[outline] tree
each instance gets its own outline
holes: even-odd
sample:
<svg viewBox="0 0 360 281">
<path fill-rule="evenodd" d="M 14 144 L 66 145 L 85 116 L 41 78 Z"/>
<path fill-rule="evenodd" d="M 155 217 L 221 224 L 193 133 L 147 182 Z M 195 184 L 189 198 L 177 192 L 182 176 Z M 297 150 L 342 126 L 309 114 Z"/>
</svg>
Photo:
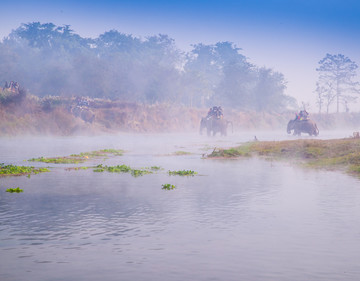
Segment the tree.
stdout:
<svg viewBox="0 0 360 281">
<path fill-rule="evenodd" d="M 14 80 L 25 86 L 30 92 L 39 96 L 54 95 L 69 96 L 76 95 L 148 103 L 167 102 L 197 107 L 223 105 L 230 108 L 264 110 L 280 110 L 290 99 L 284 95 L 285 84 L 283 75 L 266 68 L 259 68 L 248 62 L 247 58 L 240 53 L 240 49 L 230 42 L 220 42 L 210 45 L 198 44 L 193 46 L 193 50 L 187 54 L 177 48 L 174 40 L 167 35 L 160 34 L 142 39 L 113 30 L 106 32 L 95 39 L 83 38 L 73 32 L 69 25 L 57 26 L 51 23 L 42 24 L 38 22 L 23 24 L 0 43 L 0 72 L 1 82 Z"/>
<path fill-rule="evenodd" d="M 213 97 L 215 92 L 216 87 L 219 85 L 222 74 L 221 66 L 218 60 L 219 58 L 217 54 L 215 45 L 206 45 L 201 43 L 199 44 L 192 45 L 193 49 L 187 56 L 187 60 L 184 69 L 184 77 L 186 81 L 191 83 L 191 88 L 193 92 L 187 92 L 191 100 L 191 104 L 194 99 L 198 99 L 201 103 L 196 105 L 201 106 L 210 106 Z M 187 87 L 189 88 L 190 83 Z M 194 76 L 196 78 L 194 81 Z"/>
<path fill-rule="evenodd" d="M 331 103 L 336 99 L 336 111 L 339 112 L 340 102 L 345 105 L 346 110 L 348 110 L 348 104 L 356 101 L 354 94 L 359 94 L 360 92 L 358 83 L 353 81 L 356 75 L 357 64 L 341 54 L 335 55 L 327 54 L 323 59 L 319 61 L 320 67 L 316 69 L 320 73 L 316 91 L 318 96 L 327 100 L 327 110 Z"/>
<path fill-rule="evenodd" d="M 280 73 L 264 67 L 262 67 L 256 70 L 256 84 L 253 90 L 252 99 L 253 97 L 252 103 L 254 108 L 258 111 L 271 110 L 278 111 L 284 109 L 288 105 L 292 105 L 295 103 L 295 99 L 285 95 L 284 92 L 286 88 L 286 82 L 284 76 Z"/>
<path fill-rule="evenodd" d="M 334 101 L 336 97 L 336 93 L 332 81 L 324 81 L 324 79 L 319 79 L 319 80 L 316 84 L 316 89 L 315 91 L 317 95 L 317 102 L 319 109 L 319 114 L 320 112 L 321 114 L 323 105 L 326 107 L 326 111 L 327 115 L 329 113 L 329 109 L 331 105 Z"/>
</svg>

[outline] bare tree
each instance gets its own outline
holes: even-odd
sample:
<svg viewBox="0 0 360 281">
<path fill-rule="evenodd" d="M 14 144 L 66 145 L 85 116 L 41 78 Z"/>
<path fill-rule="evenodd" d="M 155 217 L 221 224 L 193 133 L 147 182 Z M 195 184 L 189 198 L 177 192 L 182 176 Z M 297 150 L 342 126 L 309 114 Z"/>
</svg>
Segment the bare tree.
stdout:
<svg viewBox="0 0 360 281">
<path fill-rule="evenodd" d="M 319 109 L 319 113 L 321 113 L 323 104 L 326 108 L 326 113 L 328 114 L 329 113 L 329 109 L 331 105 L 334 101 L 336 97 L 336 92 L 334 88 L 333 83 L 330 81 L 325 81 L 322 79 L 318 79 L 320 80 L 316 83 L 316 87 L 317 86 L 315 91 L 317 95 L 317 102 Z"/>
<path fill-rule="evenodd" d="M 322 95 L 327 101 L 327 111 L 334 100 L 336 100 L 337 114 L 339 111 L 340 102 L 345 105 L 346 110 L 348 110 L 348 104 L 356 102 L 357 97 L 353 94 L 360 94 L 359 83 L 352 81 L 356 76 L 356 70 L 359 66 L 347 57 L 341 54 L 335 55 L 327 54 L 323 59 L 319 61 L 320 67 L 315 70 L 320 71 L 317 92 L 318 95 Z"/>
</svg>

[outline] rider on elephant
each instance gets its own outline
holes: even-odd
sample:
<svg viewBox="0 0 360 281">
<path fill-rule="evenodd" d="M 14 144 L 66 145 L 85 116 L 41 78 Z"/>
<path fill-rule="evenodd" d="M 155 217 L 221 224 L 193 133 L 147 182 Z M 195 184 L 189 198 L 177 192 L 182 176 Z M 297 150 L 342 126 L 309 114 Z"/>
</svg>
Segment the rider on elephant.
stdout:
<svg viewBox="0 0 360 281">
<path fill-rule="evenodd" d="M 302 110 L 298 113 L 300 114 L 295 113 L 296 115 L 295 119 L 293 120 L 296 121 L 302 121 L 309 120 L 309 114 L 306 110 Z"/>
<path fill-rule="evenodd" d="M 223 117 L 222 109 L 221 106 L 213 106 L 213 107 L 209 109 L 206 119 L 207 118 L 208 120 L 214 116 L 217 119 L 222 119 Z"/>
<path fill-rule="evenodd" d="M 299 116 L 301 121 L 303 120 L 307 120 L 309 119 L 308 115 L 309 117 L 309 114 L 305 109 L 300 111 Z"/>
</svg>

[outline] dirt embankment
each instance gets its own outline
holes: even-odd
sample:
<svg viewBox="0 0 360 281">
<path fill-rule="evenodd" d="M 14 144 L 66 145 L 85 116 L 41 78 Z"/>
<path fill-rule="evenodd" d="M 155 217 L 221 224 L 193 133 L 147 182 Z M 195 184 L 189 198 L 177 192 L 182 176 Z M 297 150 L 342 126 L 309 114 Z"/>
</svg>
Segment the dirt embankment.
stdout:
<svg viewBox="0 0 360 281">
<path fill-rule="evenodd" d="M 9 135 L 22 135 L 35 134 L 47 135 L 108 134 L 121 132 L 142 133 L 181 132 L 195 132 L 199 130 L 200 119 L 207 114 L 208 108 L 188 108 L 172 104 L 163 104 L 147 105 L 134 103 L 96 99 L 48 97 L 40 99 L 34 96 L 28 95 L 25 98 L 5 103 L 0 103 L 0 136 Z M 253 130 L 285 130 L 288 121 L 294 118 L 294 112 L 275 113 L 267 112 L 241 112 L 230 110 L 224 108 L 224 118 L 233 122 L 234 132 Z M 342 128 L 346 125 L 352 128 L 357 128 L 360 123 L 360 113 L 326 115 L 314 114 L 310 116 L 318 123 L 319 130 Z"/>
<path fill-rule="evenodd" d="M 105 134 L 121 132 L 150 132 L 152 133 L 161 132 L 193 131 L 198 129 L 201 116 L 206 114 L 206 110 L 186 108 L 167 104 L 147 105 L 116 101 L 83 99 L 81 100 L 75 98 L 67 99 L 62 99 L 55 97 L 40 99 L 32 96 L 28 96 L 20 102 L 3 104 L 0 104 L 0 135 L 24 135 L 29 134 L 58 135 L 97 134 Z"/>
</svg>

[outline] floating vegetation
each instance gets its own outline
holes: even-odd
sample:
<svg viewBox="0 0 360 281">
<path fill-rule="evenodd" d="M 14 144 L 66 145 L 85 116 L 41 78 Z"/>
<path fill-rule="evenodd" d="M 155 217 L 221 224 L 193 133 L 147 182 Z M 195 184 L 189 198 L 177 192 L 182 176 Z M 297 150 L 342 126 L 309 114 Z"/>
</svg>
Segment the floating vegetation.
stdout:
<svg viewBox="0 0 360 281">
<path fill-rule="evenodd" d="M 103 150 L 88 152 L 86 152 L 78 154 L 73 154 L 69 156 L 74 157 L 86 157 L 91 158 L 107 156 L 111 155 L 116 156 L 122 156 L 124 152 L 123 150 L 111 149 L 103 149 Z"/>
<path fill-rule="evenodd" d="M 169 175 L 173 175 L 188 176 L 194 176 L 196 173 L 197 175 L 197 173 L 191 170 L 181 170 L 177 171 L 168 171 Z"/>
<path fill-rule="evenodd" d="M 29 159 L 28 161 L 33 162 L 54 163 L 52 164 L 77 164 L 85 162 L 88 158 L 82 157 L 76 157 L 69 156 L 65 157 L 56 157 L 48 158 L 42 157 Z"/>
<path fill-rule="evenodd" d="M 18 193 L 23 192 L 23 189 L 21 189 L 18 187 L 16 188 L 10 188 L 6 189 L 6 192 L 13 193 Z"/>
<path fill-rule="evenodd" d="M 143 176 L 143 175 L 152 173 L 151 171 L 145 170 L 133 169 L 132 168 L 131 173 L 134 177 Z"/>
<path fill-rule="evenodd" d="M 176 188 L 176 186 L 171 184 L 163 184 L 162 187 L 163 190 L 171 190 Z"/>
<path fill-rule="evenodd" d="M 6 165 L 3 163 L 1 163 L 0 166 L 0 176 L 10 176 L 25 175 L 36 174 L 43 172 L 49 172 L 50 170 L 46 168 L 38 168 L 26 166 Z"/>
<path fill-rule="evenodd" d="M 56 164 L 77 164 L 82 163 L 92 158 L 105 157 L 112 155 L 115 156 L 122 156 L 124 151 L 123 150 L 109 149 L 105 149 L 97 151 L 87 152 L 86 152 L 78 154 L 71 154 L 70 156 L 58 157 L 50 157 L 52 158 L 42 157 L 29 159 L 28 161 L 35 162 L 53 163 Z"/>
<path fill-rule="evenodd" d="M 133 169 L 126 165 L 108 166 L 100 164 L 95 167 L 93 171 L 96 172 L 103 172 L 105 171 L 113 173 L 131 173 L 132 176 L 136 177 L 141 176 L 145 174 L 149 174 L 152 173 L 151 171 L 143 169 Z"/>
<path fill-rule="evenodd" d="M 163 169 L 159 166 L 151 166 L 150 169 L 154 171 L 157 171 Z"/>
<path fill-rule="evenodd" d="M 184 151 L 176 151 L 172 154 L 174 155 L 179 156 L 185 155 L 189 155 L 192 154 L 192 153 Z"/>
<path fill-rule="evenodd" d="M 77 170 L 75 171 L 80 170 L 86 170 L 90 168 L 91 167 L 84 166 L 80 166 L 82 167 L 75 167 L 67 168 L 65 169 L 66 171 Z"/>
</svg>

